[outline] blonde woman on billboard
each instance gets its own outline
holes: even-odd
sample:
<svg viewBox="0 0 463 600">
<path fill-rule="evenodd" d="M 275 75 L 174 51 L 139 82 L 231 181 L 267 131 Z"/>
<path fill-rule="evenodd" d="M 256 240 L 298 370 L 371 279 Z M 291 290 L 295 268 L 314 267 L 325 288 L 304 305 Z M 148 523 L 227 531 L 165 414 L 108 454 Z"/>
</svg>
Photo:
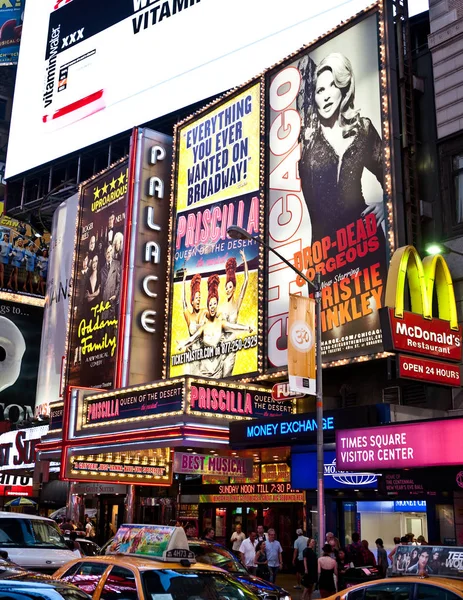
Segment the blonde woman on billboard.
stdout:
<svg viewBox="0 0 463 600">
<path fill-rule="evenodd" d="M 234 257 L 230 257 L 225 264 L 226 277 L 225 289 L 227 300 L 226 306 L 221 307 L 221 317 L 229 323 L 237 323 L 240 309 L 247 289 L 249 278 L 248 267 L 244 250 L 240 249 L 240 254 L 243 260 L 245 277 L 239 293 L 238 298 L 236 298 L 236 291 L 237 285 L 236 278 L 237 262 Z M 224 358 L 223 377 L 226 378 L 232 375 L 236 359 L 236 352 L 232 352 Z M 224 340 L 233 339 L 234 333 L 224 334 Z"/>
<path fill-rule="evenodd" d="M 184 316 L 190 336 L 195 334 L 204 322 L 206 309 L 201 309 L 201 274 L 195 274 L 192 278 L 190 284 L 190 298 L 191 310 L 188 306 L 187 299 L 187 285 L 186 280 L 187 272 L 185 268 L 183 280 L 183 292 L 182 299 Z M 186 374 L 195 375 L 199 375 L 199 361 L 194 361 L 186 365 Z M 195 350 L 200 348 L 200 342 L 195 342 L 191 348 Z"/>
<path fill-rule="evenodd" d="M 364 169 L 369 170 L 383 187 L 382 145 L 380 136 L 369 118 L 360 116 L 360 111 L 355 109 L 355 78 L 350 60 L 340 53 L 331 53 L 321 61 L 312 74 L 312 98 L 307 102 L 298 101 L 299 110 L 303 113 L 301 118 L 305 128 L 302 134 L 302 152 L 299 169 L 303 192 L 312 223 L 312 243 L 327 235 L 373 213 L 376 218 L 378 233 L 382 235 L 380 226 L 384 219 L 384 209 L 382 193 L 380 199 L 367 205 L 362 190 L 362 176 Z"/>
<path fill-rule="evenodd" d="M 220 352 L 217 356 L 215 350 L 219 345 L 224 332 L 245 331 L 252 333 L 253 329 L 251 326 L 242 325 L 237 323 L 229 323 L 221 318 L 218 314 L 219 295 L 218 291 L 220 280 L 219 275 L 215 274 L 208 277 L 208 296 L 207 305 L 208 311 L 203 325 L 199 328 L 197 332 L 186 341 L 178 343 L 178 350 L 183 351 L 193 346 L 197 340 L 202 342 L 202 349 L 206 357 L 201 359 L 199 370 L 201 376 L 215 378 L 219 378 L 223 377 L 224 354 Z"/>
</svg>

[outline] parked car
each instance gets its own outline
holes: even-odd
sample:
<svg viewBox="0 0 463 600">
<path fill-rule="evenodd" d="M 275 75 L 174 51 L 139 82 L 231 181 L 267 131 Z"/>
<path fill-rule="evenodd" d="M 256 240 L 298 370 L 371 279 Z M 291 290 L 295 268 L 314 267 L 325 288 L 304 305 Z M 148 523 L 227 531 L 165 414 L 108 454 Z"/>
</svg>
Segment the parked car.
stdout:
<svg viewBox="0 0 463 600">
<path fill-rule="evenodd" d="M 2 579 L 0 573 L 0 598 L 16 600 L 91 600 L 90 596 L 74 586 L 48 578 L 37 575 L 26 575 L 16 578 Z"/>
<path fill-rule="evenodd" d="M 260 600 L 253 592 L 226 572 L 210 565 L 200 564 L 192 564 L 187 560 L 169 563 L 151 558 L 121 554 L 78 559 L 59 569 L 55 574 L 55 578 L 74 585 L 91 595 L 93 600 L 101 600 L 105 598 L 120 598 L 126 600 L 151 600 L 155 598 L 174 600 L 198 600 L 206 598 L 233 600 Z"/>
<path fill-rule="evenodd" d="M 406 576 L 402 577 L 395 577 L 373 581 L 355 586 L 334 594 L 327 600 L 448 600 L 459 600 L 463 598 L 463 581 L 460 579 L 453 579 L 435 576 L 423 578 L 416 576 Z"/>
<path fill-rule="evenodd" d="M 289 592 L 278 586 L 249 573 L 247 570 L 233 553 L 225 547 L 217 543 L 199 539 L 189 539 L 188 541 L 190 550 L 192 550 L 198 563 L 211 564 L 226 570 L 231 574 L 239 581 L 246 584 L 251 589 L 262 598 L 276 600 L 291 600 Z"/>
<path fill-rule="evenodd" d="M 76 557 L 68 548 L 61 532 L 55 522 L 50 519 L 33 515 L 9 512 L 0 512 L 0 549 L 7 552 L 10 560 L 20 566 L 30 570 L 46 573 L 52 573 L 62 565 Z"/>
<path fill-rule="evenodd" d="M 94 542 L 87 538 L 83 537 L 77 537 L 76 540 L 80 545 L 82 553 L 86 556 L 97 556 L 101 554 L 101 548 Z M 68 534 L 64 534 L 64 539 L 69 546 L 71 540 Z"/>
</svg>

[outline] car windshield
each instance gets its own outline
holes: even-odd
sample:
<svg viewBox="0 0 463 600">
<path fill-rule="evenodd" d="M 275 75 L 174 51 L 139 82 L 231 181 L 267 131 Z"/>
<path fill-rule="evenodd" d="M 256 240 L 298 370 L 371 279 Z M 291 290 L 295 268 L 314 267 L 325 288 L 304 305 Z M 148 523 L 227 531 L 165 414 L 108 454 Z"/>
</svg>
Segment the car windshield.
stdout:
<svg viewBox="0 0 463 600">
<path fill-rule="evenodd" d="M 204 564 L 208 564 L 219 567 L 232 573 L 248 573 L 244 566 L 240 563 L 236 557 L 229 552 L 226 548 L 218 546 L 205 544 L 196 543 L 189 541 L 189 548 L 194 552 L 197 562 Z"/>
<path fill-rule="evenodd" d="M 199 571 L 194 569 L 184 570 L 156 570 L 143 572 L 142 577 L 145 590 L 145 598 L 169 598 L 169 600 L 258 600 L 256 596 L 244 586 L 222 573 L 211 571 Z"/>
<path fill-rule="evenodd" d="M 42 520 L 15 518 L 2 518 L 0 521 L 0 548 L 50 548 L 68 550 L 67 546 L 60 531 L 56 525 L 47 521 Z"/>
</svg>

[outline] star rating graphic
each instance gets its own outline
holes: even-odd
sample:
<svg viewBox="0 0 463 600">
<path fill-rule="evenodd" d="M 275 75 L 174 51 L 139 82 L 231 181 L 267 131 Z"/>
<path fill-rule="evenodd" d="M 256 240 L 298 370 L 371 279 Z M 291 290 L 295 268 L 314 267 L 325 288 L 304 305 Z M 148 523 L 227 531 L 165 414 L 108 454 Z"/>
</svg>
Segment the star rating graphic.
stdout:
<svg viewBox="0 0 463 600">
<path fill-rule="evenodd" d="M 123 186 L 126 181 L 127 177 L 127 169 L 126 172 L 121 172 L 119 177 L 117 179 L 113 176 L 111 181 L 105 181 L 103 185 L 100 187 L 97 185 L 93 190 L 94 198 L 95 200 L 105 196 L 109 191 L 115 191 L 119 187 Z"/>
</svg>

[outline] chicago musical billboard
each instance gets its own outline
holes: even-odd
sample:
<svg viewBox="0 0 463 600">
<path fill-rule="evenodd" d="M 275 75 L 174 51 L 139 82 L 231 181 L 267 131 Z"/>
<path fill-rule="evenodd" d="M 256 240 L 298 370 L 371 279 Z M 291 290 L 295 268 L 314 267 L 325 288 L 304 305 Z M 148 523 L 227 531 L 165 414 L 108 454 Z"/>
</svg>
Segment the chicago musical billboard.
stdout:
<svg viewBox="0 0 463 600">
<path fill-rule="evenodd" d="M 67 353 L 67 384 L 87 387 L 110 388 L 114 387 L 120 310 L 121 278 L 124 242 L 128 183 L 128 161 L 125 159 L 83 184 L 80 191 L 78 228 L 74 261 L 73 291 Z"/>
<path fill-rule="evenodd" d="M 172 239 L 171 260 L 172 276 L 168 368 L 170 377 L 186 374 L 220 378 L 257 372 L 259 368 L 258 358 L 260 277 L 262 273 L 261 254 L 258 244 L 252 240 L 230 240 L 226 229 L 233 224 L 242 227 L 254 238 L 261 233 L 260 168 L 260 84 L 256 83 L 215 105 L 210 109 L 180 125 L 177 131 L 177 160 L 173 200 L 175 215 Z"/>
<path fill-rule="evenodd" d="M 381 110 L 383 55 L 377 50 L 381 39 L 381 20 L 378 6 L 374 10 L 338 29 L 329 36 L 288 59 L 267 73 L 267 132 L 269 143 L 267 188 L 269 201 L 268 214 L 269 243 L 314 282 L 320 273 L 322 290 L 322 351 L 325 363 L 374 354 L 383 350 L 378 310 L 383 304 L 389 240 L 387 207 L 388 191 L 384 175 L 389 149 L 384 133 L 388 115 Z M 268 367 L 286 366 L 289 293 L 306 294 L 306 283 L 269 252 L 268 301 Z"/>
</svg>

